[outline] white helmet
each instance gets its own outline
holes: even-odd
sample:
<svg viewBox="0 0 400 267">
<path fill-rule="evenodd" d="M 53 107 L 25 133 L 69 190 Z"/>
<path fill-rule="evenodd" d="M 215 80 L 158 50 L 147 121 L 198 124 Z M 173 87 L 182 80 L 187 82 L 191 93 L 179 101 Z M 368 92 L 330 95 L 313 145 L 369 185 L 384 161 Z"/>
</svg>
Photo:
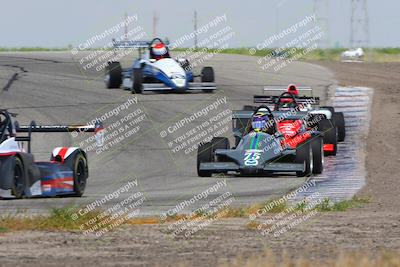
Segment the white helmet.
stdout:
<svg viewBox="0 0 400 267">
<path fill-rule="evenodd" d="M 156 56 L 163 56 L 167 54 L 167 50 L 166 46 L 162 43 L 158 43 L 152 46 L 152 53 Z"/>
</svg>

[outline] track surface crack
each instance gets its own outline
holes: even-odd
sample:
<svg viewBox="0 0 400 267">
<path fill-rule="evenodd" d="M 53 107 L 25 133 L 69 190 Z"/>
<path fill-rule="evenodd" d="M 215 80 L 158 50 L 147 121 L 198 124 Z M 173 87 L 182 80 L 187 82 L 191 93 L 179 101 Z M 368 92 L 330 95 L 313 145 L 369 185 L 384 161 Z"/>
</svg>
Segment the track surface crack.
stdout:
<svg viewBox="0 0 400 267">
<path fill-rule="evenodd" d="M 23 67 L 22 67 L 15 65 L 14 65 L 5 64 L 0 66 L 16 68 L 20 70 L 19 72 L 15 72 L 8 81 L 6 85 L 3 87 L 2 91 L 8 91 L 14 81 L 18 80 L 19 77 L 21 73 L 27 73 L 28 71 Z"/>
</svg>

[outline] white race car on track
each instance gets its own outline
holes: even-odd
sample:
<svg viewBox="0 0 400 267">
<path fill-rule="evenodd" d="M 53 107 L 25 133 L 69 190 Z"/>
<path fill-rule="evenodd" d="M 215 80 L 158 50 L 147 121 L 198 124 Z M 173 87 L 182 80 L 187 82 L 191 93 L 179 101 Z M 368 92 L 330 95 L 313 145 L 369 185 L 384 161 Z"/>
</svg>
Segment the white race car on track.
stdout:
<svg viewBox="0 0 400 267">
<path fill-rule="evenodd" d="M 139 50 L 139 58 L 134 61 L 131 67 L 123 69 L 120 63 L 115 61 L 109 62 L 106 70 L 105 81 L 107 88 L 117 88 L 121 87 L 132 91 L 132 93 L 141 93 L 145 91 L 167 91 L 184 92 L 188 90 L 201 90 L 205 92 L 211 92 L 216 89 L 213 67 L 204 67 L 199 75 L 194 75 L 191 67 L 187 59 L 181 58 L 172 59 L 168 47 L 160 38 L 156 38 L 151 41 L 113 41 L 114 48 L 126 48 Z M 199 82 L 195 82 L 195 78 L 200 78 Z"/>
</svg>

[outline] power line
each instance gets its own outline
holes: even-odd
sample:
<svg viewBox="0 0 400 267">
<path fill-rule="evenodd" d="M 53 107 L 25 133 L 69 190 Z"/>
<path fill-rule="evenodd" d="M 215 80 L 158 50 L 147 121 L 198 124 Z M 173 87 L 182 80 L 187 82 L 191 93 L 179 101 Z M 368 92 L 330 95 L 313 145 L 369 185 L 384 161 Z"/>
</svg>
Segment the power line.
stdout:
<svg viewBox="0 0 400 267">
<path fill-rule="evenodd" d="M 157 11 L 153 11 L 153 38 L 156 38 L 157 36 L 157 29 L 159 18 L 157 13 L 155 12 Z"/>
</svg>

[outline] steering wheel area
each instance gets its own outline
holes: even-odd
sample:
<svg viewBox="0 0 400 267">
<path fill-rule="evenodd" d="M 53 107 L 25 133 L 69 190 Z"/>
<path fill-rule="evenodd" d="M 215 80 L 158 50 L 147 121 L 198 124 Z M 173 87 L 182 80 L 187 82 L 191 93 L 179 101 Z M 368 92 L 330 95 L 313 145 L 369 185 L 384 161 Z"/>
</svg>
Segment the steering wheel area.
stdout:
<svg viewBox="0 0 400 267">
<path fill-rule="evenodd" d="M 290 92 L 283 92 L 279 97 L 275 105 L 275 110 L 279 112 L 280 108 L 284 108 L 286 104 L 287 105 L 290 105 L 289 108 L 295 108 L 299 106 L 297 101 L 295 95 Z"/>
<path fill-rule="evenodd" d="M 8 131 L 9 133 L 11 130 L 10 126 L 11 122 L 11 119 L 9 114 L 5 111 L 0 111 L 0 143 L 2 143 L 6 138 L 7 140 L 6 132 L 7 134 L 7 127 L 9 127 Z"/>
</svg>

